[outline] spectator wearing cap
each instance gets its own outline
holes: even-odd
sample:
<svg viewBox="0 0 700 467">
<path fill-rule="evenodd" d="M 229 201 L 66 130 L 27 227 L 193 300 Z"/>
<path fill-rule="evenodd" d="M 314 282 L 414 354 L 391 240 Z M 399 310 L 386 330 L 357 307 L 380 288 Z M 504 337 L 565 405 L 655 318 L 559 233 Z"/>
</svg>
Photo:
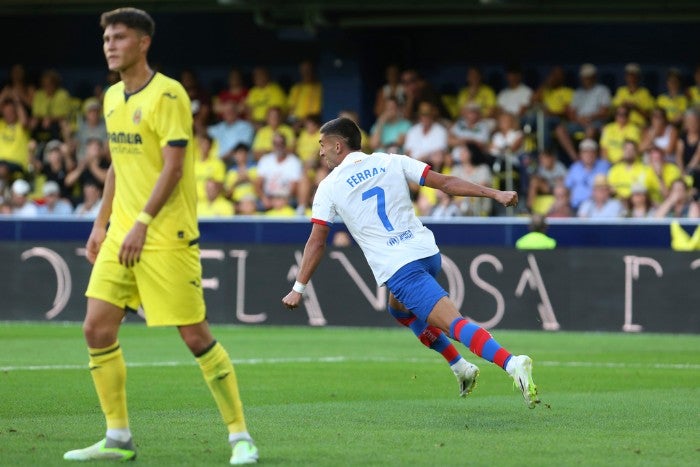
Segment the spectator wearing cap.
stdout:
<svg viewBox="0 0 700 467">
<path fill-rule="evenodd" d="M 58 140 L 51 140 L 46 145 L 44 149 L 44 164 L 42 169 L 42 173 L 46 181 L 55 181 L 59 186 L 61 190 L 61 197 L 67 198 L 71 198 L 71 190 L 66 184 L 66 177 L 75 167 L 73 160 L 65 149 L 65 144 Z"/>
<path fill-rule="evenodd" d="M 571 205 L 575 210 L 579 208 L 582 202 L 591 197 L 593 184 L 594 180 L 597 175 L 602 175 L 606 176 L 610 166 L 609 162 L 598 157 L 598 144 L 592 139 L 584 139 L 579 146 L 579 156 L 577 161 L 569 167 L 564 184 L 570 190 Z"/>
<path fill-rule="evenodd" d="M 655 210 L 648 193 L 647 187 L 640 183 L 634 183 L 631 188 L 631 195 L 627 202 L 627 207 L 626 216 L 630 218 L 650 218 L 655 216 Z"/>
<path fill-rule="evenodd" d="M 617 199 L 612 197 L 609 185 L 605 174 L 599 174 L 594 177 L 592 193 L 589 199 L 582 202 L 577 212 L 579 218 L 597 219 L 610 218 L 619 218 L 623 217 L 625 212 L 623 204 Z"/>
<path fill-rule="evenodd" d="M 548 250 L 555 249 L 557 244 L 556 240 L 550 237 L 546 233 L 548 226 L 545 217 L 536 214 L 531 216 L 529 227 L 530 232 L 517 240 L 515 245 L 518 250 Z"/>
<path fill-rule="evenodd" d="M 31 186 L 25 179 L 16 179 L 11 186 L 11 203 L 12 215 L 16 217 L 30 218 L 37 217 L 38 211 L 36 204 L 29 199 L 29 195 L 31 191 Z"/>
<path fill-rule="evenodd" d="M 625 85 L 621 86 L 617 89 L 612 101 L 613 107 L 617 109 L 623 106 L 630 110 L 629 118 L 630 122 L 641 128 L 645 127 L 650 113 L 655 105 L 655 100 L 647 88 L 641 86 L 641 67 L 636 63 L 628 63 L 624 69 L 624 75 Z"/>
<path fill-rule="evenodd" d="M 72 148 L 75 152 L 75 158 L 78 163 L 85 159 L 87 146 L 89 141 L 95 139 L 100 140 L 105 147 L 107 143 L 107 133 L 105 123 L 102 114 L 102 106 L 100 102 L 97 98 L 92 97 L 85 100 L 82 114 L 78 119 L 77 129 L 72 139 Z"/>
<path fill-rule="evenodd" d="M 507 87 L 500 91 L 497 97 L 498 111 L 512 114 L 520 119 L 524 114 L 531 104 L 533 90 L 522 82 L 522 71 L 519 65 L 510 65 L 506 70 L 506 74 Z"/>
<path fill-rule="evenodd" d="M 561 148 L 569 157 L 571 162 L 577 160 L 577 154 L 572 137 L 586 137 L 595 139 L 608 117 L 611 98 L 609 89 L 604 85 L 597 83 L 597 69 L 593 64 L 587 63 L 581 66 L 579 74 L 581 85 L 575 92 L 571 103 L 567 109 L 568 122 L 557 127 L 555 134 Z"/>
<path fill-rule="evenodd" d="M 677 68 L 671 68 L 667 71 L 666 78 L 666 91 L 658 96 L 656 101 L 656 105 L 664 110 L 668 121 L 674 125 L 680 125 L 683 114 L 688 107 L 688 100 L 682 89 L 681 71 Z"/>
<path fill-rule="evenodd" d="M 57 182 L 50 180 L 45 182 L 42 188 L 43 197 L 38 207 L 38 216 L 42 217 L 68 216 L 73 214 L 73 207 L 70 202 L 60 197 L 61 193 L 61 190 Z"/>
<path fill-rule="evenodd" d="M 614 121 L 605 125 L 601 133 L 600 143 L 601 157 L 613 164 L 622 159 L 623 151 L 623 144 L 625 140 L 632 140 L 639 143 L 641 138 L 641 132 L 639 127 L 631 122 L 630 117 L 630 110 L 626 105 L 622 105 L 616 108 Z"/>
<path fill-rule="evenodd" d="M 622 201 L 626 200 L 630 197 L 632 185 L 636 183 L 643 185 L 652 193 L 660 190 L 657 178 L 650 166 L 644 163 L 640 160 L 638 147 L 636 142 L 628 140 L 623 144 L 623 158 L 617 163 L 613 165 L 608 173 L 608 181 L 616 197 Z"/>
</svg>

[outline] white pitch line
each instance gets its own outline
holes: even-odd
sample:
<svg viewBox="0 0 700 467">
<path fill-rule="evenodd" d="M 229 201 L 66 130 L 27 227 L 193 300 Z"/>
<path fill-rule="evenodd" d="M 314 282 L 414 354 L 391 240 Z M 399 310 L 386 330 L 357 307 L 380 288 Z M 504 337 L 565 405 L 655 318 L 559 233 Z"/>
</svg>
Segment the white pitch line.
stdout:
<svg viewBox="0 0 700 467">
<path fill-rule="evenodd" d="M 329 357 L 264 358 L 242 359 L 233 359 L 233 363 L 239 365 L 255 365 L 301 363 L 329 363 L 362 362 L 379 363 L 386 362 L 435 363 L 441 361 L 437 359 L 425 358 L 368 357 L 329 356 Z M 584 362 L 536 361 L 536 366 L 555 367 L 619 368 L 654 369 L 687 370 L 700 370 L 700 364 L 686 363 L 653 363 L 649 364 L 635 363 L 603 362 Z M 21 371 L 81 370 L 88 369 L 87 365 L 66 364 L 64 365 L 27 365 L 5 366 L 0 367 L 0 372 Z M 193 359 L 186 361 L 134 362 L 127 363 L 127 367 L 139 368 L 193 366 L 197 364 Z"/>
</svg>

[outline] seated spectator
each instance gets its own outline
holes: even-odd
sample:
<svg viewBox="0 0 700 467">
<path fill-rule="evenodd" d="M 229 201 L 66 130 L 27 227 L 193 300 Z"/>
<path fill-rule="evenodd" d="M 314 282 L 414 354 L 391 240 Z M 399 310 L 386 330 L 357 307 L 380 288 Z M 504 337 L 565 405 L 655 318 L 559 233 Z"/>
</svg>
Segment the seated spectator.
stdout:
<svg viewBox="0 0 700 467">
<path fill-rule="evenodd" d="M 103 187 L 111 164 L 108 152 L 105 145 L 101 139 L 92 139 L 87 142 L 85 154 L 84 158 L 77 163 L 74 169 L 67 174 L 63 183 L 66 188 L 69 189 L 73 199 L 77 202 L 82 201 L 84 196 L 82 188 L 86 183 L 91 182 Z"/>
<path fill-rule="evenodd" d="M 295 135 L 293 129 L 284 123 L 281 107 L 270 107 L 268 110 L 265 125 L 258 129 L 253 140 L 252 147 L 253 155 L 257 161 L 265 154 L 269 153 L 274 150 L 273 141 L 273 137 L 276 133 L 280 133 L 284 136 L 287 146 L 287 152 L 293 152 L 295 144 Z"/>
<path fill-rule="evenodd" d="M 460 109 L 460 118 L 450 127 L 448 135 L 448 144 L 453 147 L 466 144 L 476 144 L 482 152 L 487 152 L 490 141 L 491 125 L 482 119 L 481 110 L 477 103 L 466 103 Z"/>
<path fill-rule="evenodd" d="M 683 131 L 678 141 L 675 160 L 682 173 L 683 173 L 692 179 L 692 187 L 698 192 L 700 192 L 700 143 L 700 115 L 697 109 L 693 108 L 686 111 L 684 118 Z"/>
<path fill-rule="evenodd" d="M 572 137 L 580 134 L 584 137 L 596 139 L 598 133 L 607 119 L 611 101 L 610 92 L 606 86 L 597 83 L 597 70 L 594 65 L 587 63 L 581 66 L 579 74 L 582 86 L 575 90 L 571 104 L 567 109 L 568 123 L 558 126 L 555 133 L 561 147 L 569 157 L 571 162 L 576 161 L 577 155 Z"/>
<path fill-rule="evenodd" d="M 608 173 L 608 180 L 616 198 L 625 201 L 630 197 L 632 185 L 636 183 L 643 185 L 651 192 L 659 189 L 657 179 L 651 167 L 641 161 L 639 155 L 636 142 L 627 140 L 623 146 L 623 158 L 611 167 Z"/>
<path fill-rule="evenodd" d="M 681 74 L 680 70 L 676 68 L 671 68 L 667 71 L 666 80 L 666 92 L 659 95 L 656 101 L 657 106 L 664 110 L 667 121 L 674 125 L 680 125 L 683 114 L 688 109 L 688 100 L 682 89 Z"/>
<path fill-rule="evenodd" d="M 572 101 L 574 90 L 565 84 L 565 74 L 562 66 L 554 66 L 549 73 L 540 87 L 533 93 L 532 102 L 535 105 L 539 105 L 544 114 L 544 137 L 545 147 L 551 147 L 552 143 L 552 134 L 558 126 L 566 117 L 566 111 Z M 537 130 L 537 115 L 531 112 L 525 121 L 533 130 Z"/>
<path fill-rule="evenodd" d="M 255 134 L 255 130 L 249 122 L 240 118 L 236 103 L 232 100 L 228 100 L 221 103 L 220 107 L 222 112 L 222 120 L 216 124 L 211 126 L 207 130 L 207 134 L 217 142 L 219 150 L 218 156 L 227 166 L 233 163 L 233 152 L 238 145 L 243 144 L 249 147 L 252 145 Z"/>
<path fill-rule="evenodd" d="M 261 157 L 257 169 L 257 177 L 255 181 L 255 191 L 265 211 L 273 207 L 271 196 L 285 195 L 290 198 L 296 197 L 299 182 L 303 174 L 303 167 L 299 158 L 288 150 L 285 136 L 281 133 L 275 133 L 273 137 L 274 151 Z"/>
<path fill-rule="evenodd" d="M 602 131 L 600 140 L 601 158 L 613 164 L 621 160 L 623 151 L 623 144 L 625 140 L 632 140 L 639 143 L 641 138 L 641 132 L 639 127 L 630 121 L 629 110 L 626 106 L 622 105 L 615 110 L 615 120 L 605 125 Z"/>
<path fill-rule="evenodd" d="M 102 185 L 97 184 L 95 181 L 87 181 L 82 185 L 83 197 L 83 201 L 77 205 L 73 212 L 74 216 L 87 219 L 95 219 L 97 216 L 101 207 L 102 201 Z"/>
<path fill-rule="evenodd" d="M 289 195 L 284 191 L 282 192 L 274 192 L 269 195 L 270 204 L 270 208 L 263 214 L 268 217 L 293 217 L 297 216 L 298 211 L 291 207 Z"/>
<path fill-rule="evenodd" d="M 30 136 L 28 128 L 29 120 L 26 112 L 19 98 L 15 95 L 11 95 L 9 90 L 0 92 L 0 192 L 11 184 L 14 178 L 24 176 L 28 170 L 33 157 L 30 158 L 29 146 Z"/>
<path fill-rule="evenodd" d="M 437 199 L 437 202 L 430 213 L 430 217 L 445 219 L 459 216 L 461 215 L 460 210 L 455 201 L 454 197 L 440 190 L 435 190 Z"/>
<path fill-rule="evenodd" d="M 370 146 L 373 151 L 386 152 L 388 147 L 397 148 L 401 151 L 405 141 L 407 133 L 411 127 L 411 122 L 403 117 L 401 108 L 396 98 L 388 97 L 383 107 L 384 111 L 379 116 L 370 131 Z"/>
<path fill-rule="evenodd" d="M 205 183 L 205 199 L 197 201 L 197 216 L 199 219 L 206 218 L 229 217 L 234 215 L 234 207 L 232 203 L 222 195 L 223 191 L 223 186 L 222 182 L 209 178 Z"/>
<path fill-rule="evenodd" d="M 457 97 L 457 103 L 459 110 L 470 104 L 476 104 L 481 111 L 484 118 L 489 119 L 495 117 L 496 103 L 496 96 L 494 90 L 488 85 L 483 83 L 483 76 L 481 70 L 477 67 L 471 66 L 467 69 L 466 78 L 467 86 L 461 89 Z"/>
<path fill-rule="evenodd" d="M 437 110 L 430 102 L 421 102 L 419 109 L 419 121 L 407 131 L 404 149 L 407 155 L 415 159 L 425 161 L 429 159 L 434 152 L 444 153 L 448 147 L 448 136 L 447 131 L 441 124 L 436 121 L 437 114 Z"/>
<path fill-rule="evenodd" d="M 696 107 L 700 105 L 700 64 L 696 65 L 694 70 L 693 77 L 694 85 L 688 87 L 687 91 L 687 95 L 690 107 Z"/>
<path fill-rule="evenodd" d="M 29 199 L 29 195 L 31 191 L 31 186 L 25 179 L 16 179 L 11 186 L 11 198 L 10 202 L 12 215 L 16 217 L 27 218 L 33 218 L 38 216 L 38 210 L 36 204 Z"/>
<path fill-rule="evenodd" d="M 682 177 L 682 172 L 676 164 L 671 162 L 667 162 L 664 152 L 660 148 L 652 147 L 648 152 L 648 163 L 654 176 L 654 180 L 649 185 L 650 190 L 649 195 L 653 203 L 657 204 L 668 197 L 671 184 L 675 180 Z"/>
<path fill-rule="evenodd" d="M 403 106 L 406 99 L 405 92 L 400 80 L 401 78 L 401 73 L 398 65 L 394 64 L 389 64 L 385 69 L 385 82 L 377 91 L 375 96 L 374 113 L 375 117 L 379 118 L 384 113 L 385 109 L 386 99 L 393 99 L 399 106 Z"/>
<path fill-rule="evenodd" d="M 493 177 L 490 169 L 487 164 L 477 162 L 474 153 L 479 151 L 478 146 L 470 143 L 456 146 L 452 152 L 453 160 L 457 161 L 457 165 L 452 168 L 452 175 L 479 185 L 490 187 L 493 185 Z M 460 214 L 467 216 L 489 216 L 492 210 L 492 200 L 484 197 L 467 197 L 459 200 Z"/>
<path fill-rule="evenodd" d="M 553 195 L 554 199 L 547 212 L 545 217 L 554 218 L 566 218 L 575 216 L 575 212 L 571 206 L 571 199 L 569 190 L 562 181 L 558 181 L 555 185 L 553 191 Z"/>
<path fill-rule="evenodd" d="M 211 98 L 207 91 L 201 86 L 197 77 L 194 71 L 190 69 L 186 69 L 181 72 L 180 78 L 180 82 L 186 91 L 190 99 L 190 103 L 193 120 L 193 128 L 196 133 L 204 131 L 210 123 L 213 114 L 212 109 Z"/>
<path fill-rule="evenodd" d="M 529 228 L 530 232 L 517 240 L 515 245 L 517 250 L 548 250 L 555 249 L 557 244 L 556 240 L 548 236 L 546 233 L 548 227 L 544 216 L 534 214 L 531 217 Z"/>
<path fill-rule="evenodd" d="M 696 218 L 700 217 L 700 203 L 696 200 L 694 200 L 688 187 L 684 180 L 678 179 L 671 184 L 669 196 L 658 206 L 655 215 L 656 218 Z"/>
<path fill-rule="evenodd" d="M 285 110 L 287 102 L 286 94 L 279 84 L 270 79 L 269 71 L 265 67 L 259 66 L 254 69 L 252 74 L 253 82 L 253 87 L 251 87 L 245 101 L 247 109 L 247 114 L 256 128 L 262 127 L 265 123 L 270 108 L 275 107 L 281 110 Z"/>
<path fill-rule="evenodd" d="M 489 149 L 490 154 L 499 158 L 503 159 L 508 156 L 516 156 L 522 152 L 524 135 L 519 126 L 516 116 L 510 113 L 502 112 L 497 119 L 497 128 L 491 138 Z M 513 165 L 520 165 L 516 158 Z"/>
<path fill-rule="evenodd" d="M 417 71 L 413 69 L 407 69 L 402 72 L 401 77 L 401 83 L 403 86 L 406 97 L 406 102 L 404 106 L 404 117 L 414 122 L 419 120 L 420 108 L 421 104 L 425 102 L 429 103 L 433 107 L 436 119 L 441 118 L 449 118 L 449 114 L 443 105 L 439 95 L 428 81 L 419 75 Z"/>
<path fill-rule="evenodd" d="M 224 183 L 225 197 L 237 203 L 246 196 L 252 196 L 256 201 L 257 199 L 255 192 L 254 182 L 257 177 L 257 164 L 249 156 L 249 148 L 244 145 L 239 145 L 234 151 L 234 163 L 226 173 Z"/>
<path fill-rule="evenodd" d="M 578 209 L 583 201 L 591 197 L 593 184 L 595 177 L 600 174 L 607 176 L 611 164 L 608 161 L 598 158 L 598 145 L 593 139 L 584 139 L 579 146 L 579 155 L 578 160 L 569 167 L 564 183 L 571 194 L 571 205 L 574 210 Z"/>
<path fill-rule="evenodd" d="M 107 141 L 107 133 L 105 123 L 102 116 L 102 106 L 100 102 L 97 98 L 92 97 L 85 100 L 83 104 L 83 115 L 78 119 L 77 130 L 71 141 L 72 149 L 75 155 L 75 158 L 78 163 L 85 158 L 86 150 L 89 141 L 93 139 L 100 140 L 106 147 Z"/>
<path fill-rule="evenodd" d="M 198 203 L 207 200 L 207 193 L 206 189 L 207 181 L 210 180 L 223 184 L 226 174 L 226 166 L 223 161 L 219 159 L 213 148 L 213 141 L 209 135 L 201 133 L 195 136 L 195 144 L 194 171 Z"/>
<path fill-rule="evenodd" d="M 33 84 L 28 81 L 25 68 L 22 64 L 13 64 L 10 69 L 8 80 L 5 84 L 0 93 L 2 95 L 8 95 L 16 97 L 22 105 L 27 114 L 32 109 L 33 99 L 36 88 Z"/>
<path fill-rule="evenodd" d="M 32 135 L 35 140 L 40 143 L 45 143 L 53 139 L 63 140 L 64 132 L 67 122 L 67 118 L 70 112 L 70 96 L 67 90 L 60 87 L 61 82 L 61 78 L 57 71 L 53 70 L 47 70 L 42 75 L 40 88 L 34 93 L 32 105 L 30 128 L 32 129 Z"/>
<path fill-rule="evenodd" d="M 250 216 L 259 215 L 257 204 L 257 198 L 254 193 L 243 197 L 235 203 L 235 209 L 236 215 Z"/>
<path fill-rule="evenodd" d="M 641 184 L 633 184 L 630 197 L 627 201 L 627 208 L 626 210 L 628 218 L 650 218 L 655 216 L 655 210 L 648 194 L 647 188 Z"/>
<path fill-rule="evenodd" d="M 44 149 L 44 162 L 42 170 L 42 174 L 46 181 L 54 181 L 60 186 L 60 197 L 70 199 L 72 195 L 72 186 L 66 185 L 66 179 L 69 173 L 75 168 L 75 164 L 69 153 L 65 149 L 64 143 L 57 140 L 52 140 L 47 143 Z"/>
<path fill-rule="evenodd" d="M 228 74 L 228 87 L 219 92 L 214 107 L 215 113 L 221 118 L 223 118 L 223 105 L 228 102 L 233 102 L 235 108 L 239 115 L 244 116 L 246 111 L 245 101 L 249 91 L 247 86 L 245 85 L 242 72 L 236 68 L 232 68 Z"/>
<path fill-rule="evenodd" d="M 501 112 L 509 113 L 517 117 L 519 123 L 520 119 L 528 109 L 531 103 L 532 93 L 532 89 L 526 85 L 522 83 L 522 72 L 520 67 L 516 65 L 510 65 L 506 70 L 506 75 L 507 87 L 499 92 L 497 98 L 498 110 Z"/>
<path fill-rule="evenodd" d="M 556 157 L 552 150 L 545 149 L 539 152 L 537 169 L 530 179 L 528 188 L 527 207 L 531 210 L 537 197 L 543 195 L 552 195 L 555 185 L 559 182 L 563 182 L 567 175 L 567 169 Z"/>
<path fill-rule="evenodd" d="M 594 179 L 592 193 L 590 198 L 582 202 L 576 215 L 581 218 L 597 219 L 608 218 L 620 218 L 624 216 L 624 207 L 620 200 L 612 197 L 606 176 L 602 174 L 597 174 Z"/>
<path fill-rule="evenodd" d="M 60 197 L 61 190 L 59 186 L 55 181 L 49 180 L 44 183 L 42 188 L 43 196 L 41 202 L 38 206 L 37 211 L 38 217 L 67 216 L 73 214 L 73 207 L 69 201 Z"/>
<path fill-rule="evenodd" d="M 675 160 L 675 154 L 678 138 L 678 130 L 674 125 L 669 123 L 666 117 L 666 112 L 660 108 L 655 108 L 652 112 L 650 125 L 644 130 L 639 148 L 642 152 L 646 153 L 653 147 L 657 147 L 661 149 L 666 157 L 671 160 Z"/>
<path fill-rule="evenodd" d="M 288 101 L 288 118 L 291 125 L 298 131 L 301 127 L 305 118 L 311 115 L 320 115 L 322 111 L 322 98 L 323 92 L 321 83 L 316 76 L 313 63 L 309 60 L 303 60 L 299 65 L 299 69 L 300 81 L 294 84 L 290 89 Z"/>
<path fill-rule="evenodd" d="M 319 142 L 321 136 L 320 129 L 322 123 L 320 115 L 309 115 L 304 118 L 303 125 L 296 141 L 295 153 L 302 161 L 307 169 L 316 168 L 319 162 L 319 153 L 320 149 Z"/>
<path fill-rule="evenodd" d="M 640 128 L 644 128 L 647 124 L 647 120 L 651 111 L 655 106 L 655 100 L 647 88 L 641 86 L 641 67 L 636 63 L 628 63 L 624 69 L 624 73 L 625 85 L 618 88 L 613 98 L 612 103 L 614 108 L 626 107 L 630 112 L 629 121 Z"/>
</svg>

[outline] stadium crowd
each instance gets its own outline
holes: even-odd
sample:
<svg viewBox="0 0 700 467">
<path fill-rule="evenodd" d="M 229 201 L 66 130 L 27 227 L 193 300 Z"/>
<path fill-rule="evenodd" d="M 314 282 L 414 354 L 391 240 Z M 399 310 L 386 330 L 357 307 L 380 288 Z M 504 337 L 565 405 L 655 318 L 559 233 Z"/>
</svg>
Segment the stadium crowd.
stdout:
<svg viewBox="0 0 700 467">
<path fill-rule="evenodd" d="M 363 150 L 404 154 L 430 163 L 434 170 L 455 175 L 473 182 L 503 189 L 511 180 L 523 199 L 515 214 L 535 213 L 549 217 L 634 218 L 700 217 L 700 66 L 694 70 L 694 84 L 684 89 L 681 72 L 673 67 L 667 71 L 664 90 L 655 96 L 643 86 L 641 66 L 631 62 L 624 67 L 624 81 L 614 90 L 599 82 L 597 68 L 588 62 L 579 67 L 577 88 L 568 87 L 563 67 L 554 66 L 536 90 L 525 85 L 520 67 L 510 66 L 504 71 L 506 85 L 497 92 L 485 82 L 478 67 L 469 66 L 458 94 L 444 95 L 415 70 L 387 65 L 384 84 L 377 90 L 374 108 L 375 124 L 363 130 Z M 308 216 L 314 191 L 328 171 L 318 158 L 323 90 L 311 61 L 300 62 L 297 81 L 287 90 L 273 80 L 265 66 L 252 69 L 250 84 L 241 69 L 230 70 L 227 87 L 213 93 L 199 84 L 195 72 L 183 69 L 179 77 L 192 102 L 199 217 L 228 217 L 236 215 Z M 28 81 L 23 65 L 14 65 L 0 93 L 0 214 L 19 217 L 75 216 L 88 218 L 96 216 L 110 159 L 107 134 L 102 113 L 103 91 L 119 78 L 110 72 L 104 85 L 95 86 L 94 95 L 85 99 L 74 98 L 61 85 L 61 77 L 54 69 L 43 72 L 37 86 Z M 415 186 L 413 196 L 418 215 L 440 217 L 501 215 L 505 212 L 485 199 L 455 199 L 433 189 Z M 355 108 L 340 113 L 360 123 Z"/>
</svg>

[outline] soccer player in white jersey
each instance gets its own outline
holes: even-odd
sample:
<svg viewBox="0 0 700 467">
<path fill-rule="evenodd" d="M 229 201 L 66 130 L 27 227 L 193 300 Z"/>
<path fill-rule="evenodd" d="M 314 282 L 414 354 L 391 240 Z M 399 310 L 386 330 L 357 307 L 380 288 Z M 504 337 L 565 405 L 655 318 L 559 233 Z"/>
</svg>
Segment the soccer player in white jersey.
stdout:
<svg viewBox="0 0 700 467">
<path fill-rule="evenodd" d="M 386 286 L 390 292 L 389 306 L 445 333 L 466 346 L 475 354 L 498 365 L 508 373 L 520 389 L 528 407 L 533 409 L 539 401 L 532 375 L 532 360 L 526 355 L 515 356 L 499 345 L 487 331 L 462 316 L 436 279 L 441 267 L 441 258 L 433 234 L 416 217 L 409 193 L 409 182 L 419 183 L 455 196 L 488 197 L 506 206 L 515 206 L 518 200 L 517 192 L 496 190 L 432 171 L 427 164 L 402 155 L 375 153 L 370 155 L 360 152 L 361 140 L 359 128 L 349 119 L 339 118 L 328 122 L 321 128 L 320 157 L 325 160 L 331 172 L 320 184 L 313 201 L 311 234 L 306 244 L 300 268 L 293 288 L 282 300 L 285 306 L 292 309 L 298 306 L 307 284 L 323 256 L 332 220 L 339 215 L 363 251 L 378 284 Z M 475 365 L 472 369 L 467 393 L 474 387 L 479 372 Z"/>
</svg>

